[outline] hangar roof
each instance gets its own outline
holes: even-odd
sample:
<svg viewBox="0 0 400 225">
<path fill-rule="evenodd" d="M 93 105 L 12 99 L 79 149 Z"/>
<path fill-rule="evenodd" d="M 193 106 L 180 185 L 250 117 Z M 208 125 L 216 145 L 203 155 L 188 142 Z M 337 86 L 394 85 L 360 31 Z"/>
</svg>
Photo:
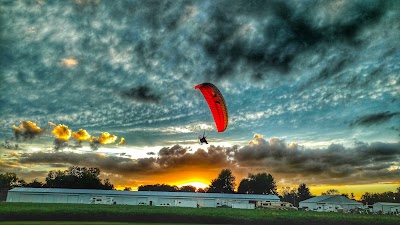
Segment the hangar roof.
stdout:
<svg viewBox="0 0 400 225">
<path fill-rule="evenodd" d="M 400 203 L 396 203 L 386 202 L 378 202 L 374 203 L 377 204 L 389 206 L 399 206 L 400 208 Z"/>
<path fill-rule="evenodd" d="M 308 199 L 300 202 L 301 203 L 319 203 L 336 204 L 363 204 L 348 198 L 344 196 L 338 195 L 326 195 L 324 196 L 319 196 Z"/>
<path fill-rule="evenodd" d="M 26 188 L 17 187 L 8 191 L 10 192 L 33 193 L 54 193 L 77 194 L 85 194 L 108 195 L 116 195 L 139 196 L 157 196 L 180 197 L 185 197 L 208 198 L 233 198 L 237 199 L 258 200 L 265 200 L 280 201 L 279 197 L 275 195 L 269 195 L 247 194 L 237 194 L 215 193 L 205 193 L 183 192 L 169 192 L 147 191 L 123 191 L 109 190 L 87 189 L 75 189 L 53 188 Z"/>
</svg>

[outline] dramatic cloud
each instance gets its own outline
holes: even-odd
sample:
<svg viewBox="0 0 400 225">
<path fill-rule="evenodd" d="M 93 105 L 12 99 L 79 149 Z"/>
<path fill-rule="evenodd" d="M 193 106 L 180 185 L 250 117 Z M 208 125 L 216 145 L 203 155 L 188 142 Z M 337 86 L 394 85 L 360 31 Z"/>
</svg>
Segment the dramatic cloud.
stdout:
<svg viewBox="0 0 400 225">
<path fill-rule="evenodd" d="M 81 142 L 90 140 L 91 137 L 89 133 L 86 130 L 80 129 L 76 132 L 72 132 L 72 137 L 78 141 L 80 141 Z"/>
<path fill-rule="evenodd" d="M 389 3 L 376 1 L 355 1 L 344 4 L 337 1 L 326 2 L 320 1 L 312 3 L 308 2 L 272 1 L 267 2 L 259 1 L 240 1 L 228 7 L 229 1 L 219 1 L 218 5 L 209 10 L 208 24 L 200 40 L 208 56 L 215 60 L 215 68 L 210 72 L 211 76 L 220 77 L 232 76 L 240 66 L 247 65 L 254 68 L 250 75 L 256 78 L 261 78 L 274 72 L 285 74 L 290 73 L 301 55 L 311 51 L 316 52 L 322 57 L 327 56 L 329 49 L 333 46 L 340 49 L 359 48 L 365 44 L 361 33 L 365 27 L 378 22 L 385 14 Z M 349 65 L 352 60 L 351 55 L 340 54 L 340 59 L 334 59 L 324 67 L 316 77 L 313 82 L 326 79 L 335 75 Z"/>
<path fill-rule="evenodd" d="M 121 95 L 123 97 L 131 99 L 139 102 L 143 102 L 148 103 L 146 102 L 153 103 L 157 103 L 161 100 L 161 96 L 154 93 L 149 87 L 145 86 L 138 86 L 140 87 L 133 88 L 127 91 L 122 92 Z"/>
<path fill-rule="evenodd" d="M 0 144 L 0 148 L 11 149 L 16 150 L 20 150 L 19 144 L 17 143 L 13 143 L 13 142 L 9 140 L 5 140 L 5 142 Z"/>
<path fill-rule="evenodd" d="M 21 121 L 20 126 L 18 127 L 14 125 L 12 127 L 15 139 L 18 140 L 22 137 L 25 139 L 23 140 L 32 139 L 33 139 L 37 137 L 46 131 L 37 126 L 36 123 L 29 121 Z"/>
<path fill-rule="evenodd" d="M 161 149 L 158 154 L 157 162 L 161 168 L 166 168 L 164 167 L 178 169 L 184 167 L 212 168 L 222 168 L 230 165 L 230 161 L 228 160 L 227 151 L 225 148 L 220 147 L 210 146 L 207 151 L 202 149 L 198 149 L 192 153 L 187 153 L 188 149 L 183 147 L 176 145 L 168 149 L 167 147 Z"/>
<path fill-rule="evenodd" d="M 354 121 L 350 123 L 350 126 L 362 125 L 363 126 L 368 126 L 380 124 L 386 122 L 391 119 L 391 118 L 400 116 L 400 112 L 393 112 L 388 111 L 384 112 L 372 114 L 371 114 L 360 117 Z"/>
<path fill-rule="evenodd" d="M 339 144 L 331 144 L 327 149 L 306 149 L 294 143 L 288 145 L 282 140 L 277 138 L 273 138 L 268 141 L 258 137 L 256 142 L 235 151 L 234 158 L 240 167 L 255 168 L 263 167 L 273 174 L 281 174 L 278 176 L 291 177 L 291 176 L 300 177 L 310 183 L 312 179 L 316 179 L 323 183 L 330 184 L 342 184 L 348 182 L 353 182 L 366 183 L 379 180 L 383 178 L 393 181 L 395 181 L 400 172 L 397 170 L 390 171 L 391 166 L 398 166 L 400 159 L 400 144 L 396 143 L 384 143 L 378 142 L 369 144 L 361 142 L 356 142 L 354 148 L 347 148 Z"/>
<path fill-rule="evenodd" d="M 68 126 L 61 124 L 57 125 L 59 126 L 54 127 L 54 130 L 53 128 L 52 133 L 56 138 L 57 139 L 61 140 L 65 142 L 69 141 L 70 138 L 72 134 L 72 132 L 68 127 Z"/>
<path fill-rule="evenodd" d="M 53 128 L 52 133 L 56 138 L 55 139 L 53 142 L 55 151 L 59 151 L 64 149 L 68 147 L 68 142 L 72 134 L 72 132 L 68 127 L 68 126 L 61 124 L 59 124 Z M 53 125 L 51 124 L 50 124 L 51 126 Z"/>
<path fill-rule="evenodd" d="M 92 150 L 98 150 L 100 144 L 110 144 L 115 143 L 115 142 L 118 138 L 118 137 L 114 135 L 107 132 L 103 132 L 100 137 L 96 137 L 92 136 L 90 142 L 90 146 Z"/>
<path fill-rule="evenodd" d="M 110 156 L 106 156 L 101 154 L 91 153 L 77 154 L 79 153 L 63 152 L 51 153 L 37 152 L 39 153 L 26 154 L 22 155 L 20 163 L 29 164 L 40 164 L 55 163 L 62 164 L 66 167 L 73 165 L 77 165 L 91 167 L 95 167 L 99 168 L 104 172 L 120 174 L 126 175 L 130 173 L 132 174 L 139 173 L 147 173 L 153 171 L 155 168 L 154 164 L 155 160 L 154 158 L 147 158 L 135 160 L 121 157 Z"/>
<path fill-rule="evenodd" d="M 106 132 L 102 133 L 99 139 L 100 143 L 103 144 L 110 144 L 114 143 L 117 139 L 118 137 L 114 135 L 107 133 L 109 132 Z"/>
<path fill-rule="evenodd" d="M 339 144 L 331 144 L 327 149 L 307 149 L 294 143 L 287 144 L 281 139 L 273 138 L 268 141 L 262 138 L 258 138 L 257 143 L 241 147 L 226 148 L 211 146 L 206 150 L 198 149 L 190 154 L 187 148 L 177 145 L 160 149 L 157 157 L 135 159 L 92 153 L 81 154 L 68 152 L 44 153 L 46 152 L 25 153 L 18 157 L 17 162 L 26 165 L 32 164 L 39 165 L 54 164 L 67 166 L 76 165 L 100 168 L 103 172 L 127 176 L 157 176 L 164 174 L 177 173 L 190 170 L 199 171 L 203 170 L 216 171 L 226 168 L 230 168 L 237 174 L 244 177 L 248 173 L 261 172 L 261 171 L 270 173 L 277 179 L 284 177 L 294 184 L 302 182 L 312 185 L 324 184 L 333 185 L 345 184 L 349 182 L 353 184 L 366 184 L 372 182 L 378 182 L 383 180 L 387 182 L 395 182 L 400 174 L 399 166 L 400 156 L 400 144 L 378 143 L 368 143 L 356 142 L 354 147 L 348 149 Z M 14 161 L 8 160 L 9 164 Z"/>
<path fill-rule="evenodd" d="M 69 147 L 69 146 L 66 140 L 56 138 L 53 142 L 54 146 L 54 150 L 57 151 L 59 151 Z"/>
<path fill-rule="evenodd" d="M 199 149 L 193 153 L 186 153 L 187 149 L 177 145 L 170 148 L 165 147 L 160 150 L 158 154 L 159 156 L 155 158 L 152 157 L 148 158 L 132 159 L 124 157 L 108 156 L 102 154 L 90 153 L 81 154 L 69 152 L 62 152 L 50 153 L 40 152 L 28 154 L 26 153 L 21 156 L 19 162 L 25 164 L 46 164 L 51 163 L 64 164 L 66 167 L 70 165 L 78 165 L 90 167 L 99 167 L 103 172 L 112 173 L 123 175 L 146 174 L 153 174 L 168 173 L 172 171 L 178 171 L 184 168 L 223 168 L 229 166 L 230 164 L 229 160 L 227 159 L 226 150 L 223 148 L 211 146 L 207 151 Z"/>
</svg>

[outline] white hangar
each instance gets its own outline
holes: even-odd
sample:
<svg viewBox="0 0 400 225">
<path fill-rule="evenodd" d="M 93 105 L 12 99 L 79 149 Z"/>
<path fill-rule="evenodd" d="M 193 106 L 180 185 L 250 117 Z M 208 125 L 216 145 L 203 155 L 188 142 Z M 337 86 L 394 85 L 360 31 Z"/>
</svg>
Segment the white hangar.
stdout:
<svg viewBox="0 0 400 225">
<path fill-rule="evenodd" d="M 196 202 L 196 206 L 203 207 L 212 207 L 225 206 L 232 207 L 232 205 L 244 204 L 245 205 L 256 205 L 256 201 L 265 201 L 278 202 L 281 200 L 275 195 L 234 194 L 214 193 L 175 192 L 140 191 L 127 191 L 105 190 L 83 189 L 42 188 L 14 188 L 8 191 L 7 202 L 25 202 L 48 203 L 75 203 L 90 204 L 92 198 L 112 198 L 116 204 L 137 205 L 173 206 L 182 206 L 191 207 L 190 204 L 186 204 L 184 203 Z"/>
<path fill-rule="evenodd" d="M 374 204 L 373 205 L 373 211 L 376 212 L 381 212 L 386 214 L 389 213 L 393 213 L 398 214 L 400 211 L 400 203 L 396 203 L 382 202 L 378 202 Z"/>
<path fill-rule="evenodd" d="M 358 208 L 360 208 L 364 205 L 361 203 L 356 201 L 340 195 L 327 195 L 323 196 L 319 196 L 315 197 L 302 201 L 299 202 L 299 207 L 304 209 L 320 211 L 325 211 L 328 205 L 329 206 L 340 206 L 341 209 L 348 210 Z"/>
</svg>

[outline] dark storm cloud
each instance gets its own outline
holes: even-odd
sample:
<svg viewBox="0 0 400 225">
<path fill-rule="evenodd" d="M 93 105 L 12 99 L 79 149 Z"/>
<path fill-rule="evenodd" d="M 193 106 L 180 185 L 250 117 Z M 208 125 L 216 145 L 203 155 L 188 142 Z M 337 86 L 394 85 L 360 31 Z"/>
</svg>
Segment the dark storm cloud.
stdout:
<svg viewBox="0 0 400 225">
<path fill-rule="evenodd" d="M 398 177 L 400 171 L 397 167 L 400 160 L 400 144 L 375 142 L 370 144 L 357 141 L 352 148 L 347 148 L 339 144 L 332 144 L 326 149 L 307 149 L 296 144 L 287 144 L 281 139 L 273 138 L 268 141 L 262 138 L 257 138 L 257 144 L 251 144 L 240 148 L 236 146 L 231 148 L 210 146 L 207 150 L 198 149 L 192 153 L 187 152 L 187 148 L 177 145 L 160 149 L 157 157 L 135 159 L 91 153 L 80 154 L 68 152 L 45 153 L 41 152 L 22 154 L 19 159 L 9 159 L 5 165 L 16 167 L 20 164 L 28 165 L 33 164 L 37 165 L 44 164 L 58 165 L 57 167 L 75 165 L 100 168 L 104 172 L 116 174 L 129 175 L 140 174 L 145 175 L 156 175 L 183 170 L 190 168 L 197 169 L 217 169 L 230 168 L 239 173 L 244 173 L 258 171 L 266 171 L 277 177 L 283 177 L 295 179 L 301 178 L 311 184 L 323 183 L 327 184 L 364 183 L 380 181 L 384 178 L 388 181 L 395 181 Z"/>
<path fill-rule="evenodd" d="M 66 140 L 56 138 L 53 142 L 54 146 L 54 150 L 56 151 L 60 151 L 70 146 L 68 144 Z"/>
<path fill-rule="evenodd" d="M 21 121 L 20 124 L 20 126 L 18 127 L 14 125 L 13 126 L 12 128 L 14 136 L 17 141 L 21 138 L 19 137 L 23 137 L 23 140 L 27 140 L 30 139 L 30 140 L 34 139 L 38 137 L 42 134 L 48 130 L 46 129 L 42 129 L 36 125 L 36 123 L 29 121 Z"/>
<path fill-rule="evenodd" d="M 38 153 L 24 154 L 21 156 L 20 163 L 29 164 L 49 164 L 47 163 L 56 164 L 64 164 L 64 166 L 74 165 L 78 165 L 90 167 L 97 167 L 106 172 L 125 174 L 130 173 L 142 173 L 151 172 L 155 168 L 154 166 L 155 158 L 147 158 L 135 160 L 130 159 L 121 157 L 111 156 L 106 156 L 98 154 L 92 153 L 79 154 L 75 153 L 70 153 L 62 152 L 52 153 L 36 152 Z"/>
<path fill-rule="evenodd" d="M 391 166 L 396 166 L 400 159 L 400 144 L 396 143 L 383 143 L 377 142 L 369 144 L 361 142 L 356 142 L 354 148 L 347 148 L 339 144 L 331 144 L 327 149 L 303 149 L 295 145 L 288 145 L 282 140 L 275 138 L 267 141 L 259 137 L 258 144 L 252 144 L 235 151 L 234 157 L 237 164 L 243 167 L 254 167 L 256 168 L 263 167 L 274 174 L 287 174 L 285 175 L 296 174 L 303 177 L 318 177 L 319 180 L 339 179 L 338 182 L 351 181 L 352 177 L 357 175 L 360 182 L 364 182 L 379 178 L 379 174 L 391 179 L 395 179 L 398 175 L 398 171 L 389 171 Z"/>
<path fill-rule="evenodd" d="M 108 156 L 92 153 L 86 153 L 82 154 L 62 152 L 50 153 L 39 152 L 35 153 L 26 153 L 21 156 L 19 162 L 25 164 L 48 164 L 48 163 L 67 166 L 72 165 L 78 165 L 90 167 L 98 167 L 103 171 L 118 174 L 153 174 L 166 173 L 172 170 L 178 170 L 186 167 L 213 168 L 220 168 L 229 166 L 230 162 L 227 158 L 226 149 L 212 146 L 206 151 L 202 149 L 199 149 L 193 153 L 186 153 L 187 149 L 177 145 L 170 148 L 165 147 L 160 150 L 157 157 L 135 159 L 131 159 L 123 157 L 112 156 Z"/>
<path fill-rule="evenodd" d="M 400 127 L 391 126 L 393 127 L 389 128 L 394 131 L 399 132 L 399 137 L 400 135 Z"/>
<path fill-rule="evenodd" d="M 187 148 L 182 148 L 181 146 L 177 145 L 174 146 L 170 148 L 166 147 L 165 147 L 160 150 L 158 154 L 162 157 L 175 156 L 183 155 L 187 152 Z"/>
<path fill-rule="evenodd" d="M 174 146 L 170 148 L 163 147 L 159 152 L 159 156 L 157 160 L 158 165 L 164 168 L 178 168 L 189 167 L 193 166 L 201 168 L 219 168 L 231 165 L 231 163 L 228 159 L 227 152 L 228 152 L 226 148 L 220 147 L 210 146 L 207 151 L 203 149 L 198 149 L 192 153 L 187 153 L 188 148 L 184 148 L 178 145 Z"/>
<path fill-rule="evenodd" d="M 351 121 L 350 126 L 368 126 L 380 124 L 384 123 L 388 121 L 392 118 L 400 116 L 400 112 L 395 112 L 385 111 L 387 112 L 383 112 L 365 115 L 360 117 L 356 119 L 352 122 Z"/>
<path fill-rule="evenodd" d="M 313 52 L 324 57 L 328 56 L 327 52 L 330 48 L 347 49 L 353 49 L 360 48 L 364 40 L 359 36 L 361 31 L 371 25 L 379 22 L 386 13 L 388 2 L 376 1 L 354 1 L 341 3 L 336 1 L 320 1 L 314 2 L 307 1 L 294 3 L 289 1 L 236 1 L 234 5 L 229 1 L 220 1 L 212 9 L 207 22 L 207 26 L 201 30 L 202 35 L 193 37 L 194 41 L 200 40 L 206 54 L 215 61 L 215 66 L 210 73 L 216 78 L 222 78 L 234 74 L 236 69 L 242 66 L 242 61 L 253 68 L 253 77 L 260 78 L 265 73 L 277 72 L 281 74 L 287 74 L 292 71 L 296 58 L 307 52 Z M 342 59 L 335 62 L 326 64 L 314 80 L 318 81 L 324 78 L 332 76 L 338 73 L 353 60 L 350 54 L 339 54 Z M 246 38 L 245 34 L 238 35 L 246 24 L 254 21 L 261 24 L 255 28 L 259 38 Z M 316 19 L 316 15 L 322 11 L 330 15 L 323 19 Z M 247 33 L 252 32 L 248 29 Z"/>
<path fill-rule="evenodd" d="M 137 86 L 139 87 L 132 88 L 129 90 L 121 92 L 121 96 L 125 98 L 131 99 L 135 101 L 149 103 L 159 103 L 161 99 L 161 96 L 155 93 L 154 92 L 150 87 L 146 86 Z"/>
<path fill-rule="evenodd" d="M 91 149 L 91 150 L 95 151 L 98 150 L 101 144 L 99 139 L 97 138 L 95 138 L 91 140 L 89 144 L 89 145 Z"/>
</svg>

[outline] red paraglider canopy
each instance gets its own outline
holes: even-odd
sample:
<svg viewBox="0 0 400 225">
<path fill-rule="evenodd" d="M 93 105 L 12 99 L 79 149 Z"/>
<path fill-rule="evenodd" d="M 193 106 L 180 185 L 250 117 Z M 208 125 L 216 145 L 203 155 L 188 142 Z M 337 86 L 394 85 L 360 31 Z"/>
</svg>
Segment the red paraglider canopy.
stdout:
<svg viewBox="0 0 400 225">
<path fill-rule="evenodd" d="M 218 132 L 222 132 L 227 128 L 228 122 L 228 113 L 226 105 L 223 97 L 221 93 L 217 88 L 216 86 L 210 83 L 203 83 L 198 85 L 197 86 L 196 84 L 195 89 L 199 89 L 202 93 L 204 97 L 207 102 L 213 116 Z"/>
</svg>

